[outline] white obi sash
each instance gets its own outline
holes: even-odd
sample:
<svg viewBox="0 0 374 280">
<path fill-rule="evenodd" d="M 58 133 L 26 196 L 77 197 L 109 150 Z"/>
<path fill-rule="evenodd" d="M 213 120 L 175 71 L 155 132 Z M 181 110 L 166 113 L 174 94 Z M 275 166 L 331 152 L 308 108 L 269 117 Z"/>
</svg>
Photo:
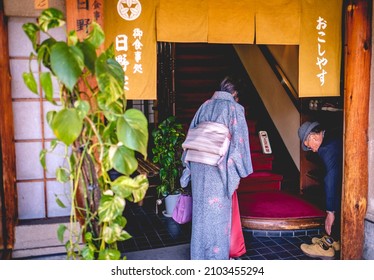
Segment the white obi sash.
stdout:
<svg viewBox="0 0 374 280">
<path fill-rule="evenodd" d="M 202 122 L 195 127 L 188 130 L 186 138 L 182 145 L 183 149 L 187 151 L 186 152 L 185 161 L 189 161 L 198 162 L 210 165 L 217 166 L 222 160 L 224 156 L 227 152 L 230 142 L 231 136 L 228 128 L 224 125 L 220 123 L 214 122 Z"/>
</svg>

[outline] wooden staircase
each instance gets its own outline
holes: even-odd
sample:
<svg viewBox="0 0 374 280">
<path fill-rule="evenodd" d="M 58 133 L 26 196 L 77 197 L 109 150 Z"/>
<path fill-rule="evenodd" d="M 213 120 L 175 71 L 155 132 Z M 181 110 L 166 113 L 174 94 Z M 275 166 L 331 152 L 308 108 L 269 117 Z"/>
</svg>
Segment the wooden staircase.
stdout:
<svg viewBox="0 0 374 280">
<path fill-rule="evenodd" d="M 283 179 L 283 176 L 279 174 L 273 173 L 273 162 L 274 158 L 272 154 L 263 154 L 258 134 L 257 133 L 255 123 L 257 122 L 253 120 L 247 120 L 248 126 L 249 137 L 251 154 L 252 162 L 254 172 L 246 178 L 241 179 L 238 190 L 238 194 L 248 192 L 270 190 L 281 190 L 281 183 Z"/>
<path fill-rule="evenodd" d="M 233 49 L 231 45 L 217 44 L 188 44 L 180 43 L 176 44 L 175 57 L 175 108 L 176 116 L 181 123 L 186 127 L 189 125 L 195 113 L 202 103 L 211 97 L 219 85 L 221 80 L 228 74 L 232 72 L 233 64 L 232 57 L 226 54 L 231 53 Z"/>
<path fill-rule="evenodd" d="M 283 176 L 273 172 L 273 162 L 274 158 L 272 154 L 263 154 L 260 142 L 256 129 L 256 121 L 252 120 L 247 120 L 249 134 L 252 164 L 254 172 L 245 178 L 241 179 L 237 192 L 242 223 L 243 227 L 259 230 L 289 230 L 318 228 L 322 226 L 324 221 L 324 212 L 316 206 L 306 201 L 299 195 L 292 194 L 282 190 L 282 184 Z"/>
<path fill-rule="evenodd" d="M 275 157 L 271 154 L 263 154 L 257 130 L 257 122 L 254 108 L 248 109 L 249 105 L 253 106 L 253 100 L 248 100 L 252 94 L 243 94 L 240 98 L 240 102 L 246 109 L 248 127 L 252 161 L 254 173 L 242 179 L 238 188 L 238 197 L 243 226 L 252 229 L 268 230 L 313 228 L 322 226 L 324 214 L 321 210 L 296 195 L 288 193 L 282 190 L 283 175 L 273 172 L 273 164 Z M 201 104 L 212 96 L 222 79 L 228 74 L 237 74 L 246 77 L 243 73 L 237 73 L 244 70 L 238 66 L 238 59 L 232 45 L 216 44 L 176 44 L 175 53 L 175 112 L 177 118 L 184 125 L 186 132 L 195 113 Z M 253 91 L 252 88 L 246 91 Z"/>
</svg>

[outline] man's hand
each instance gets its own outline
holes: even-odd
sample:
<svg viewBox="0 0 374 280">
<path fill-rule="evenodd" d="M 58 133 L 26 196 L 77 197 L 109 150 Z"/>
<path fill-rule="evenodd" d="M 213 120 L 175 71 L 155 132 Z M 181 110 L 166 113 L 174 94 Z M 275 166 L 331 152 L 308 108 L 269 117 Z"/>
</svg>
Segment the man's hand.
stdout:
<svg viewBox="0 0 374 280">
<path fill-rule="evenodd" d="M 335 214 L 332 212 L 327 212 L 327 215 L 325 221 L 325 230 L 328 235 L 332 234 L 331 233 L 332 226 L 334 222 L 335 218 Z"/>
</svg>

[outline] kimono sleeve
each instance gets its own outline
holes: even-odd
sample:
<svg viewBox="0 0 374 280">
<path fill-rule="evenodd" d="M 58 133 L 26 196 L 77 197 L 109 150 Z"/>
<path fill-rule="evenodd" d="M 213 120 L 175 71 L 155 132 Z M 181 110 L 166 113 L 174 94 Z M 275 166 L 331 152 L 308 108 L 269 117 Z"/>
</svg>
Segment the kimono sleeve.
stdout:
<svg viewBox="0 0 374 280">
<path fill-rule="evenodd" d="M 247 123 L 245 118 L 244 109 L 241 105 L 235 106 L 235 111 L 231 120 L 230 129 L 232 133 L 231 136 L 231 142 L 228 157 L 227 167 L 228 177 L 228 194 L 231 196 L 237 188 L 240 182 L 240 178 L 244 178 L 253 173 L 253 169 L 250 150 L 249 136 Z"/>
</svg>

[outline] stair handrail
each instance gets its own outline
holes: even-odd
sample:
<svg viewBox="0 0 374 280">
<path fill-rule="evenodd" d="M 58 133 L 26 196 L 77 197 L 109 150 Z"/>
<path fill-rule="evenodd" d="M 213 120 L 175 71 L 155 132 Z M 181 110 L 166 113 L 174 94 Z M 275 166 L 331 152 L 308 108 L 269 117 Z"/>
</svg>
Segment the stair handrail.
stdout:
<svg viewBox="0 0 374 280">
<path fill-rule="evenodd" d="M 288 78 L 272 54 L 269 49 L 266 45 L 258 45 L 259 48 L 262 53 L 270 66 L 272 70 L 285 90 L 288 96 L 298 111 L 301 112 L 301 108 L 300 99 L 296 90 L 293 86 Z"/>
</svg>

